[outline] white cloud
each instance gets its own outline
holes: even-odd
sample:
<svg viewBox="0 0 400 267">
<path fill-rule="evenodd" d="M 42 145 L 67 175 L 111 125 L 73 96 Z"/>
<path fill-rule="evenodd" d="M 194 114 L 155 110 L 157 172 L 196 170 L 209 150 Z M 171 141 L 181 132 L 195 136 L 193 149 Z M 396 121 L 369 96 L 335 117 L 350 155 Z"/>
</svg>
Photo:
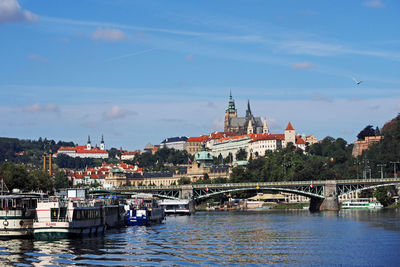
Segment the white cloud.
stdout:
<svg viewBox="0 0 400 267">
<path fill-rule="evenodd" d="M 190 61 L 194 60 L 194 55 L 192 54 L 188 55 L 184 58 L 188 61 Z"/>
<path fill-rule="evenodd" d="M 111 109 L 103 113 L 103 119 L 107 119 L 109 120 L 123 118 L 129 115 L 135 115 L 138 113 L 124 109 L 117 105 L 114 105 Z"/>
<path fill-rule="evenodd" d="M 379 0 L 372 0 L 370 1 L 364 2 L 363 5 L 368 7 L 377 8 L 382 8 L 386 6 Z"/>
<path fill-rule="evenodd" d="M 312 97 L 312 100 L 315 101 L 319 101 L 326 102 L 330 103 L 333 102 L 333 98 L 329 96 L 324 95 L 319 93 L 315 93 Z"/>
<path fill-rule="evenodd" d="M 26 106 L 24 107 L 24 111 L 27 112 L 35 113 L 36 112 L 55 112 L 55 113 L 59 112 L 59 109 L 57 105 L 53 103 L 50 103 L 46 105 L 42 105 L 38 103 L 35 103 L 37 104 Z"/>
<path fill-rule="evenodd" d="M 292 66 L 293 69 L 310 69 L 315 67 L 315 64 L 308 62 L 301 62 L 297 63 L 294 63 Z"/>
<path fill-rule="evenodd" d="M 47 62 L 47 59 L 46 58 L 35 54 L 32 54 L 28 56 L 28 59 L 41 62 Z"/>
<path fill-rule="evenodd" d="M 38 16 L 35 14 L 27 10 L 22 10 L 17 0 L 0 0 L 0 24 L 2 23 L 17 22 L 23 21 L 34 22 L 38 21 Z"/>
<path fill-rule="evenodd" d="M 97 28 L 92 34 L 92 38 L 93 40 L 108 41 L 114 42 L 121 41 L 126 39 L 126 36 L 124 32 L 118 29 L 104 28 Z"/>
</svg>

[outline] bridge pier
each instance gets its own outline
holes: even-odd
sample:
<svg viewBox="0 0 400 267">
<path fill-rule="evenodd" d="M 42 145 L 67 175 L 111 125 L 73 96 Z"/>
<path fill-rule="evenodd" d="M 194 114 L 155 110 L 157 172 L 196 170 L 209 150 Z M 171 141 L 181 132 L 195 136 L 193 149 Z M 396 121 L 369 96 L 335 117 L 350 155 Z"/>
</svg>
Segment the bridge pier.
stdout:
<svg viewBox="0 0 400 267">
<path fill-rule="evenodd" d="M 180 196 L 178 196 L 182 199 L 192 199 L 193 197 L 193 185 L 189 184 L 190 185 L 183 185 L 180 192 Z"/>
<path fill-rule="evenodd" d="M 333 180 L 328 180 L 325 182 L 324 189 L 324 198 L 312 197 L 310 200 L 310 211 L 339 211 L 340 208 L 339 205 L 337 189 L 337 181 Z"/>
</svg>

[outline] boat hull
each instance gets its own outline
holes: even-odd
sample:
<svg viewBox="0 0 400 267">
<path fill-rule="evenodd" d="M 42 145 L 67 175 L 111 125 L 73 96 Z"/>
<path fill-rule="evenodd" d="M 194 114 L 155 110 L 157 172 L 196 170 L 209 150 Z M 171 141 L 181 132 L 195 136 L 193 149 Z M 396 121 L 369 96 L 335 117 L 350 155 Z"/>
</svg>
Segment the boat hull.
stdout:
<svg viewBox="0 0 400 267">
<path fill-rule="evenodd" d="M 54 226 L 45 226 L 35 225 L 33 235 L 35 239 L 42 240 L 50 240 L 66 238 L 71 238 L 82 237 L 90 235 L 95 235 L 104 234 L 106 227 L 105 225 L 73 227 L 67 222 L 61 222 L 63 223 L 58 223 Z"/>
</svg>

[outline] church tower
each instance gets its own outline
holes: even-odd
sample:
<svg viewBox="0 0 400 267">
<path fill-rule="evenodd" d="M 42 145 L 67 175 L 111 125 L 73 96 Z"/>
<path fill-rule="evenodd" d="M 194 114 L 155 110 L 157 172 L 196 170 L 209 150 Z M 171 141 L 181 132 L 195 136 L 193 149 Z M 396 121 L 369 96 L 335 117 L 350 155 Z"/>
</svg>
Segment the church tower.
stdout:
<svg viewBox="0 0 400 267">
<path fill-rule="evenodd" d="M 266 118 L 263 123 L 263 134 L 269 134 L 269 129 L 268 128 Z"/>
<path fill-rule="evenodd" d="M 235 104 L 233 98 L 232 99 L 232 94 L 230 91 L 230 95 L 228 107 L 226 110 L 225 114 L 224 127 L 224 132 L 229 132 L 233 131 L 231 129 L 230 122 L 231 118 L 236 118 L 237 116 L 237 109 L 235 108 Z"/>
<path fill-rule="evenodd" d="M 284 132 L 285 140 L 285 145 L 286 147 L 288 143 L 293 143 L 291 144 L 296 145 L 296 134 L 294 129 L 291 123 L 292 122 L 289 122 Z"/>
<path fill-rule="evenodd" d="M 103 135 L 102 136 L 100 147 L 101 150 L 105 150 L 105 147 Z"/>
<path fill-rule="evenodd" d="M 253 123 L 252 125 L 252 121 L 250 118 L 247 129 L 247 134 L 253 134 L 254 132 Z"/>
<path fill-rule="evenodd" d="M 88 135 L 88 139 L 86 148 L 87 150 L 91 150 L 92 147 L 91 146 L 90 135 Z"/>
</svg>

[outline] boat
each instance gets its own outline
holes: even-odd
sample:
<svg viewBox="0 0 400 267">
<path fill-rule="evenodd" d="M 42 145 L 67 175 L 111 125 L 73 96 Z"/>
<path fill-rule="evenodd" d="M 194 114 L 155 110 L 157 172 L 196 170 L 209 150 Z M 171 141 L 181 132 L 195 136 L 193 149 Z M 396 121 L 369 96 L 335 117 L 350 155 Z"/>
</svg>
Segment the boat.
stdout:
<svg viewBox="0 0 400 267">
<path fill-rule="evenodd" d="M 145 194 L 147 195 L 136 195 L 134 198 L 127 200 L 127 204 L 125 206 L 126 213 L 125 220 L 126 225 L 133 226 L 135 225 L 140 226 L 147 226 L 153 224 L 161 223 L 165 218 L 165 213 L 163 207 L 159 206 L 156 199 L 151 195 Z"/>
<path fill-rule="evenodd" d="M 87 235 L 103 234 L 107 228 L 115 227 L 120 225 L 124 218 L 121 218 L 120 207 L 117 203 L 112 203 L 104 199 L 93 199 L 87 198 L 87 193 L 86 189 L 67 189 L 67 198 L 56 197 L 52 197 L 46 200 L 39 200 L 37 204 L 36 213 L 36 218 L 33 224 L 33 234 L 36 239 L 44 239 L 49 240 L 62 238 L 79 237 Z"/>
<path fill-rule="evenodd" d="M 35 218 L 35 210 L 37 205 L 37 201 L 45 196 L 44 194 L 36 193 L 16 193 L 15 190 L 13 194 L 0 195 L 0 238 L 26 237 L 30 237 L 32 235 L 34 216 Z"/>
<path fill-rule="evenodd" d="M 190 200 L 164 200 L 159 203 L 160 206 L 163 207 L 166 215 L 190 215 L 194 213 L 194 209 L 191 204 Z"/>
<path fill-rule="evenodd" d="M 347 201 L 343 201 L 341 207 L 343 209 L 378 209 L 383 207 L 383 206 L 380 202 L 376 201 L 366 200 L 351 200 Z"/>
<path fill-rule="evenodd" d="M 257 210 L 262 209 L 263 203 L 265 202 L 261 201 L 247 200 L 246 203 L 246 209 L 249 210 Z"/>
</svg>

